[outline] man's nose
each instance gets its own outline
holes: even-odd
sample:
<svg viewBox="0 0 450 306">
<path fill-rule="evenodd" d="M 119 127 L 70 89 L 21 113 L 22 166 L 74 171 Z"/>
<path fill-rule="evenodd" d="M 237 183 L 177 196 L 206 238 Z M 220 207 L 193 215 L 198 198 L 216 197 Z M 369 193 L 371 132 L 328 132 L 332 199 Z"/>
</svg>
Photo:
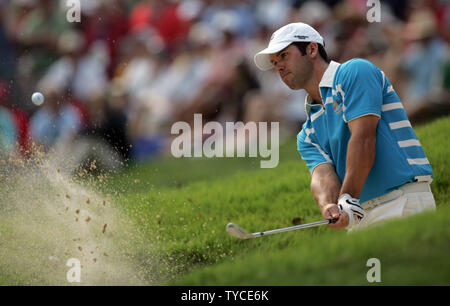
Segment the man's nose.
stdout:
<svg viewBox="0 0 450 306">
<path fill-rule="evenodd" d="M 276 62 L 275 70 L 279 73 L 281 73 L 284 69 L 285 68 L 284 65 L 278 62 L 277 64 Z"/>
</svg>

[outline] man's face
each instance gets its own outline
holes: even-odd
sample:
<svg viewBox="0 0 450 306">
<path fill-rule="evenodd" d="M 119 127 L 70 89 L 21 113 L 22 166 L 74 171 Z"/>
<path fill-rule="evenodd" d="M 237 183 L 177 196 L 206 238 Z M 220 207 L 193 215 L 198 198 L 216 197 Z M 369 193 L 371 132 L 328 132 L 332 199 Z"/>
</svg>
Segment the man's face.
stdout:
<svg viewBox="0 0 450 306">
<path fill-rule="evenodd" d="M 277 53 L 270 55 L 271 62 L 275 65 L 275 70 L 279 73 L 281 78 L 286 85 L 290 88 L 294 90 L 303 89 L 310 78 L 312 74 L 312 63 L 311 59 L 307 56 L 302 56 L 301 51 L 294 45 L 292 44 Z"/>
</svg>

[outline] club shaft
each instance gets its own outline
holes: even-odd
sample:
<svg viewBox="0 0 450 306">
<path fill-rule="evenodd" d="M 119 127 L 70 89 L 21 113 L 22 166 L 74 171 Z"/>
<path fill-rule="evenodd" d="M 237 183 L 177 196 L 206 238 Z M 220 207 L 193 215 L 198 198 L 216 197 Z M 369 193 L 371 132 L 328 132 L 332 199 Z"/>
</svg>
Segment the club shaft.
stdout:
<svg viewBox="0 0 450 306">
<path fill-rule="evenodd" d="M 330 219 L 326 219 L 328 220 L 324 220 L 310 223 L 293 226 L 289 227 L 271 230 L 260 232 L 253 233 L 251 234 L 253 237 L 257 237 L 274 234 L 284 232 L 291 231 L 304 228 L 308 228 L 323 225 L 329 224 L 331 222 Z"/>
</svg>

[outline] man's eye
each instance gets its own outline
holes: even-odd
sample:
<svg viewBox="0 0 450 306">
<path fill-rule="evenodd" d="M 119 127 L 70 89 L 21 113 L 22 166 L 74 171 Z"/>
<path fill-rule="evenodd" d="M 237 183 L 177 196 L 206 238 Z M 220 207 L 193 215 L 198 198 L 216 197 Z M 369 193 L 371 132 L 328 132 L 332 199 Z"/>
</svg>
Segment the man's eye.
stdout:
<svg viewBox="0 0 450 306">
<path fill-rule="evenodd" d="M 288 55 L 285 53 L 283 53 L 279 56 L 283 59 Z"/>
</svg>

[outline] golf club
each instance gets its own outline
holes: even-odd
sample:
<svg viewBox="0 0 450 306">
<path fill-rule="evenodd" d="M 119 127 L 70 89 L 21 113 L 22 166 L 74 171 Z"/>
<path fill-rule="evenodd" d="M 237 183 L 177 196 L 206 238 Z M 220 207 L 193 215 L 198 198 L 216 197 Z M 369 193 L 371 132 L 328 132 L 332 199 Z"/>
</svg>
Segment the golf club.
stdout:
<svg viewBox="0 0 450 306">
<path fill-rule="evenodd" d="M 226 227 L 226 231 L 231 235 L 235 237 L 243 239 L 247 239 L 259 237 L 278 233 L 290 231 L 307 228 L 334 223 L 338 220 L 334 218 L 324 220 L 310 223 L 302 224 L 294 226 L 282 228 L 261 232 L 257 232 L 250 234 L 240 226 L 234 223 L 228 223 Z"/>
</svg>

